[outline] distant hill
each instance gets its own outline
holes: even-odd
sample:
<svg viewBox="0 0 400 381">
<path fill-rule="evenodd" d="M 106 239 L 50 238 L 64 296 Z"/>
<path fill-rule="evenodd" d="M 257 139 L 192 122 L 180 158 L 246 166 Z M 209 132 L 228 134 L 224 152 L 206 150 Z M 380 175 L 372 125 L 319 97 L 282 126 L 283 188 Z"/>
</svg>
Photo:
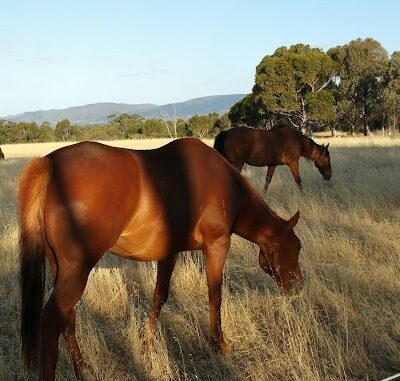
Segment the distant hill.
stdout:
<svg viewBox="0 0 400 381">
<path fill-rule="evenodd" d="M 73 107 L 63 109 L 41 110 L 3 117 L 3 119 L 16 122 L 29 122 L 34 121 L 38 123 L 46 121 L 54 124 L 63 119 L 69 119 L 72 123 L 85 124 L 106 123 L 108 116 L 114 114 L 118 115 L 124 113 L 133 114 L 137 114 L 147 118 L 156 118 L 160 117 L 171 118 L 177 116 L 184 119 L 189 118 L 194 115 L 204 115 L 213 112 L 222 114 L 228 111 L 233 105 L 244 97 L 244 94 L 233 94 L 231 95 L 219 95 L 196 98 L 183 102 L 162 105 L 148 104 L 99 103 Z"/>
</svg>

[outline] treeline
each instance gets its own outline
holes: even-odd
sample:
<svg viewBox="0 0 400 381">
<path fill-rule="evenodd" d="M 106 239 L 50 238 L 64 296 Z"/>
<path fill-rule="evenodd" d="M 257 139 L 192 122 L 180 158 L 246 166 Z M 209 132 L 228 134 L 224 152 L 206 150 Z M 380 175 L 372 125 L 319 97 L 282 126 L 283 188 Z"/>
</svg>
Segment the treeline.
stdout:
<svg viewBox="0 0 400 381">
<path fill-rule="evenodd" d="M 35 142 L 64 141 L 99 140 L 110 140 L 147 138 L 169 138 L 192 136 L 200 138 L 214 137 L 219 131 L 230 128 L 230 123 L 227 114 L 221 116 L 216 113 L 211 113 L 207 115 L 196 115 L 187 120 L 178 118 L 164 119 L 146 119 L 138 115 L 133 115 L 123 114 L 116 116 L 114 115 L 109 117 L 109 122 L 105 124 L 89 125 L 79 125 L 73 124 L 67 119 L 59 121 L 54 128 L 47 122 L 40 124 L 33 122 L 20 122 L 16 123 L 4 120 L 0 120 L 0 144 L 5 144 Z"/>
<path fill-rule="evenodd" d="M 332 48 L 327 51 L 301 44 L 279 48 L 271 55 L 265 56 L 256 68 L 255 82 L 252 92 L 230 109 L 229 118 L 232 123 L 267 128 L 279 123 L 291 125 L 303 131 L 311 131 L 330 129 L 334 135 L 337 129 L 353 133 L 362 132 L 366 135 L 373 129 L 386 128 L 393 133 L 399 125 L 400 103 L 400 52 L 393 53 L 391 57 L 379 42 L 371 38 L 354 40 L 345 45 Z"/>
</svg>

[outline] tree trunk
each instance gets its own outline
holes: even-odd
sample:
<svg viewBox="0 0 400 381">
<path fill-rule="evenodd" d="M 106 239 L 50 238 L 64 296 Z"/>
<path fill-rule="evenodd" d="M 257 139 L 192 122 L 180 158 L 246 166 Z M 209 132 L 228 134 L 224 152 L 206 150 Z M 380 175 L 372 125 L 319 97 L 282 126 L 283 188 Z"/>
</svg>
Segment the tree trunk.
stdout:
<svg viewBox="0 0 400 381">
<path fill-rule="evenodd" d="M 305 101 L 302 97 L 301 99 L 302 109 L 302 113 L 300 119 L 300 127 L 302 134 L 306 135 L 307 121 L 307 114 L 305 108 Z"/>
<path fill-rule="evenodd" d="M 368 123 L 367 112 L 367 108 L 365 105 L 364 110 L 364 119 L 363 117 L 364 123 L 364 136 L 368 136 L 369 134 L 370 129 L 369 128 Z"/>
<path fill-rule="evenodd" d="M 300 130 L 302 134 L 306 135 L 307 129 L 307 123 L 308 125 L 306 118 L 302 117 L 304 118 L 301 118 L 300 126 Z"/>
<path fill-rule="evenodd" d="M 171 137 L 169 138 L 173 138 L 172 134 L 171 133 L 169 128 L 168 121 L 166 120 L 164 120 L 164 123 L 167 129 L 168 135 Z"/>
</svg>

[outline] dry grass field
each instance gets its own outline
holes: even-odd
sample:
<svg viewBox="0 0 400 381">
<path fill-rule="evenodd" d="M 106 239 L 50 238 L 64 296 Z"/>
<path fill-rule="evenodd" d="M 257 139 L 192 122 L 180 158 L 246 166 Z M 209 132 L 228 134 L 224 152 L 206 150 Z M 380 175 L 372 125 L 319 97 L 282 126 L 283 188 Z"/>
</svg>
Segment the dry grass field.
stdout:
<svg viewBox="0 0 400 381">
<path fill-rule="evenodd" d="M 142 343 L 150 307 L 156 272 L 155 264 L 125 261 L 107 253 L 91 274 L 87 288 L 78 307 L 78 335 L 84 357 L 99 380 L 267 380 L 290 381 L 379 380 L 400 371 L 400 139 L 375 138 L 330 138 L 333 175 L 331 182 L 324 181 L 314 166 L 303 160 L 300 165 L 305 193 L 301 196 L 287 167 L 278 167 L 266 197 L 268 203 L 280 216 L 287 218 L 300 208 L 301 218 L 295 230 L 302 242 L 300 261 L 306 285 L 300 294 L 290 297 L 281 297 L 275 284 L 258 266 L 258 249 L 252 244 L 234 235 L 225 271 L 222 312 L 224 335 L 234 350 L 225 357 L 214 352 L 208 343 L 208 300 L 203 261 L 200 253 L 182 253 L 173 276 L 170 297 L 161 314 L 157 339 L 154 351 L 146 351 Z M 51 151 L 55 144 L 3 146 L 7 160 L 0 162 L 0 380 L 29 380 L 20 362 L 18 330 L 19 320 L 18 254 L 17 242 L 18 232 L 15 201 L 18 177 L 28 159 L 21 157 L 40 155 Z M 74 380 L 73 371 L 62 342 L 58 371 L 58 380 Z M 262 190 L 265 173 L 263 169 L 246 167 L 244 171 L 257 189 Z M 116 144 L 137 148 L 161 145 L 166 141 L 135 141 Z"/>
</svg>

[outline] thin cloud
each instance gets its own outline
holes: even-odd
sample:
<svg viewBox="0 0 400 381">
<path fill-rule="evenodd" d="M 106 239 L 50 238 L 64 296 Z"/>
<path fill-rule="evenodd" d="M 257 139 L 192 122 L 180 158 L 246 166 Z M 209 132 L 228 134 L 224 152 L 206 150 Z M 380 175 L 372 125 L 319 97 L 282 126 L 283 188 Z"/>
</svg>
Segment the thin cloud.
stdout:
<svg viewBox="0 0 400 381">
<path fill-rule="evenodd" d="M 53 63 L 66 62 L 71 60 L 71 57 L 61 56 L 58 57 L 54 56 L 55 57 L 48 56 L 44 56 L 42 57 L 36 57 L 32 58 L 32 63 L 36 64 L 37 63 Z"/>
<path fill-rule="evenodd" d="M 124 73 L 121 74 L 121 77 L 125 78 L 134 77 L 145 76 L 163 73 L 165 73 L 169 71 L 165 69 L 154 69 L 156 70 L 137 71 L 132 72 Z"/>
</svg>

